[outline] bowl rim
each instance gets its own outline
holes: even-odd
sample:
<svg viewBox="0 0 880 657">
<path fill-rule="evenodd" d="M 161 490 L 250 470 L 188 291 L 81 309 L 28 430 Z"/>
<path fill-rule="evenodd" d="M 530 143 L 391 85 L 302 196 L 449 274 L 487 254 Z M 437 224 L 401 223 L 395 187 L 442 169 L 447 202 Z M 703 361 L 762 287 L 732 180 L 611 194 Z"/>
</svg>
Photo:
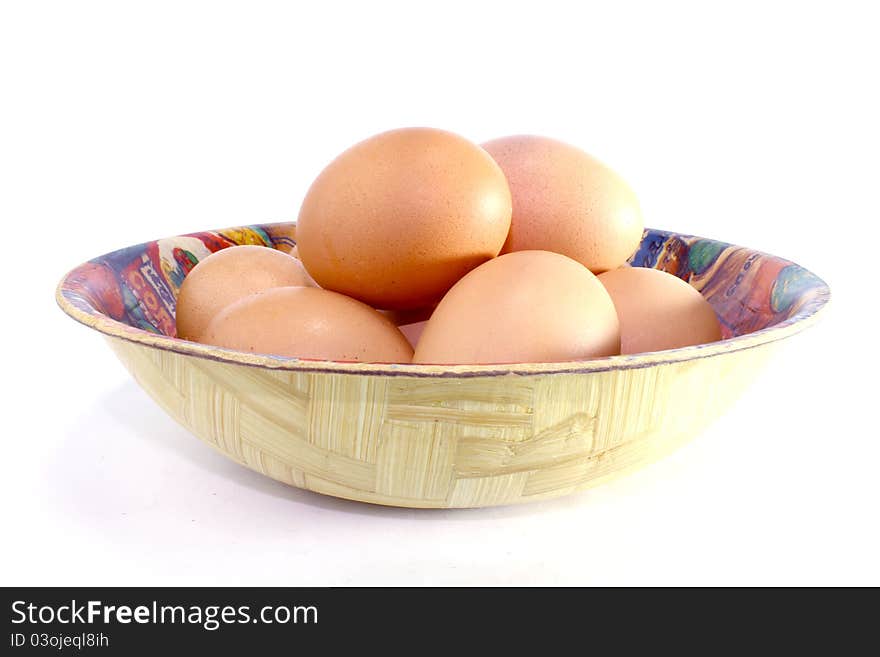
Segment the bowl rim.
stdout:
<svg viewBox="0 0 880 657">
<path fill-rule="evenodd" d="M 789 318 L 771 326 L 749 333 L 710 343 L 652 352 L 614 356 L 578 361 L 467 365 L 402 364 L 392 363 L 366 363 L 308 359 L 249 353 L 198 343 L 175 337 L 166 336 L 128 325 L 96 311 L 88 312 L 74 304 L 64 293 L 65 286 L 72 274 L 86 263 L 82 263 L 65 274 L 56 287 L 55 300 L 64 312 L 78 322 L 107 336 L 157 349 L 214 361 L 273 370 L 362 375 L 437 378 L 466 378 L 511 375 L 523 376 L 553 374 L 579 374 L 643 368 L 711 357 L 754 348 L 786 338 L 814 324 L 826 309 L 830 299 L 830 289 L 826 282 L 805 268 L 819 283 L 811 300 Z M 705 238 L 663 229 L 647 229 L 687 238 Z M 753 249 L 749 250 L 756 254 L 770 255 Z M 282 222 L 275 225 L 288 225 L 296 222 Z M 779 258 L 793 265 L 798 263 Z"/>
</svg>

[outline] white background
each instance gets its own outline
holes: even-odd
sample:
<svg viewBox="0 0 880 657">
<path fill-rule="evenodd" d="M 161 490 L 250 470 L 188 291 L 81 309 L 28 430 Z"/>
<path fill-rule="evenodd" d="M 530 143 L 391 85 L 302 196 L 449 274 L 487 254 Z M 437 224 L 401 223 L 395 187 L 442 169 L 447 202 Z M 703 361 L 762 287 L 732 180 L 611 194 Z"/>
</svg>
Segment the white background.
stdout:
<svg viewBox="0 0 880 657">
<path fill-rule="evenodd" d="M 877 275 L 880 163 L 877 22 L 868 3 L 558 3 L 380 3 L 4 2 L 0 11 L 0 224 L 3 230 L 3 392 L 0 571 L 1 584 L 254 584 L 880 584 L 878 520 Z M 711 236 L 790 257 L 828 280 L 835 300 L 821 325 L 793 338 L 734 409 L 691 444 L 656 465 L 592 491 L 532 506 L 462 511 L 390 509 L 340 501 L 286 487 L 227 461 L 174 424 L 133 382 L 97 335 L 67 319 L 53 304 L 54 285 L 66 270 L 95 255 L 147 239 L 228 225 L 294 219 L 308 183 L 333 156 L 362 137 L 405 124 L 448 128 L 478 141 L 516 132 L 548 134 L 578 145 L 615 166 L 639 192 L 648 225 Z"/>
</svg>

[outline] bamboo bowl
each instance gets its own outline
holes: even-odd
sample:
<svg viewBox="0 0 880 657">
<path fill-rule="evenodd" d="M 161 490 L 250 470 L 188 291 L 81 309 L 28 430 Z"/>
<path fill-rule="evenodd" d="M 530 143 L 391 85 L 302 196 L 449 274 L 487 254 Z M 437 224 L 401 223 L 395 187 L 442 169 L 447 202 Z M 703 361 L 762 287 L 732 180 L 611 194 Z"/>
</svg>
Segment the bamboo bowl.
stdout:
<svg viewBox="0 0 880 657">
<path fill-rule="evenodd" d="M 302 360 L 242 353 L 176 339 L 174 317 L 177 291 L 187 271 L 209 253 L 232 245 L 257 244 L 288 251 L 296 244 L 294 223 L 237 227 L 166 238 L 108 253 L 73 269 L 59 284 L 56 301 L 69 316 L 101 333 L 136 380 L 163 409 L 194 434 L 239 463 L 285 483 L 329 495 L 380 504 L 410 507 L 481 507 L 552 498 L 588 487 L 669 453 L 720 415 L 748 384 L 778 342 L 814 322 L 830 297 L 823 280 L 788 260 L 713 240 L 649 229 L 630 264 L 663 269 L 689 282 L 709 300 L 721 319 L 725 339 L 709 345 L 579 362 L 476 366 L 383 365 Z"/>
</svg>

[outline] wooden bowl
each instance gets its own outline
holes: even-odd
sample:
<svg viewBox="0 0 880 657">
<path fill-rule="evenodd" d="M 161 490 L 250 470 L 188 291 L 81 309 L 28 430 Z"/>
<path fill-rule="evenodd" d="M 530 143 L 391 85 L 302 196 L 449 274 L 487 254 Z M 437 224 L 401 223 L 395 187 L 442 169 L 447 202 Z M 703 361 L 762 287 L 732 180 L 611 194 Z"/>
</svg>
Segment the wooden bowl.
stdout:
<svg viewBox="0 0 880 657">
<path fill-rule="evenodd" d="M 328 495 L 380 504 L 411 507 L 480 507 L 551 498 L 589 487 L 670 452 L 715 419 L 751 380 L 776 343 L 813 323 L 830 297 L 827 284 L 807 270 L 784 259 L 713 240 L 649 229 L 630 264 L 658 268 L 685 279 L 708 299 L 721 319 L 725 338 L 721 342 L 665 351 L 576 362 L 469 366 L 385 365 L 306 360 L 240 353 L 175 338 L 175 297 L 185 275 L 203 256 L 231 245 L 259 244 L 287 251 L 295 246 L 294 223 L 237 227 L 161 239 L 100 256 L 74 269 L 58 284 L 57 301 L 64 311 L 78 321 L 101 332 L 140 385 L 179 423 L 235 461 L 283 482 Z"/>
</svg>

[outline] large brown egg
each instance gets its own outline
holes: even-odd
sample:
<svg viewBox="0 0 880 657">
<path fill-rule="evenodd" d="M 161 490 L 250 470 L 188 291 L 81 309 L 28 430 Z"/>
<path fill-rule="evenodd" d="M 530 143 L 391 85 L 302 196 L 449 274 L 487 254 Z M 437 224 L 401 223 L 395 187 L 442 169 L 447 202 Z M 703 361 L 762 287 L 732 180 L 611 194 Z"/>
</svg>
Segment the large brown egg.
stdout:
<svg viewBox="0 0 880 657">
<path fill-rule="evenodd" d="M 226 248 L 212 254 L 200 261 L 186 276 L 180 288 L 176 308 L 176 325 L 178 337 L 195 341 L 202 341 L 208 324 L 217 313 L 232 302 L 255 292 L 275 287 L 305 285 L 314 285 L 300 261 L 280 251 L 271 248 L 253 245 L 245 245 Z"/>
<path fill-rule="evenodd" d="M 643 220 L 637 199 L 632 189 L 619 175 L 599 161 L 576 147 L 545 137 L 523 135 L 499 138 L 482 145 L 498 163 L 507 177 L 513 200 L 513 213 L 510 233 L 502 252 L 539 249 L 561 253 L 578 261 L 597 274 L 623 264 L 639 245 L 643 230 Z"/>
<path fill-rule="evenodd" d="M 568 257 L 545 251 L 521 251 L 500 256 L 480 266 L 461 279 L 444 297 L 428 321 L 418 341 L 413 362 L 441 364 L 475 364 L 566 361 L 608 356 L 619 353 L 620 340 L 618 321 L 612 301 L 603 287 L 589 270 Z"/>
<path fill-rule="evenodd" d="M 410 363 L 413 351 L 408 341 L 393 323 L 369 306 L 341 294 L 312 287 L 285 287 L 266 290 L 243 298 L 226 307 L 210 323 L 205 336 L 205 343 L 240 351 L 300 358 L 383 363 Z"/>
<path fill-rule="evenodd" d="M 638 267 L 624 267 L 601 274 L 598 278 L 608 291 L 615 305 L 621 325 L 621 352 L 625 354 L 664 350 L 716 341 L 721 339 L 721 328 L 716 314 L 711 306 L 696 289 L 677 277 L 657 269 Z"/>
<path fill-rule="evenodd" d="M 499 253 L 510 229 L 511 199 L 505 176 L 491 157 L 478 146 L 453 133 L 427 128 L 406 128 L 379 134 L 351 147 L 326 167 L 312 184 L 302 204 L 297 223 L 298 256 L 321 287 L 341 292 L 380 309 L 420 308 L 436 302 L 464 274 Z"/>
</svg>

